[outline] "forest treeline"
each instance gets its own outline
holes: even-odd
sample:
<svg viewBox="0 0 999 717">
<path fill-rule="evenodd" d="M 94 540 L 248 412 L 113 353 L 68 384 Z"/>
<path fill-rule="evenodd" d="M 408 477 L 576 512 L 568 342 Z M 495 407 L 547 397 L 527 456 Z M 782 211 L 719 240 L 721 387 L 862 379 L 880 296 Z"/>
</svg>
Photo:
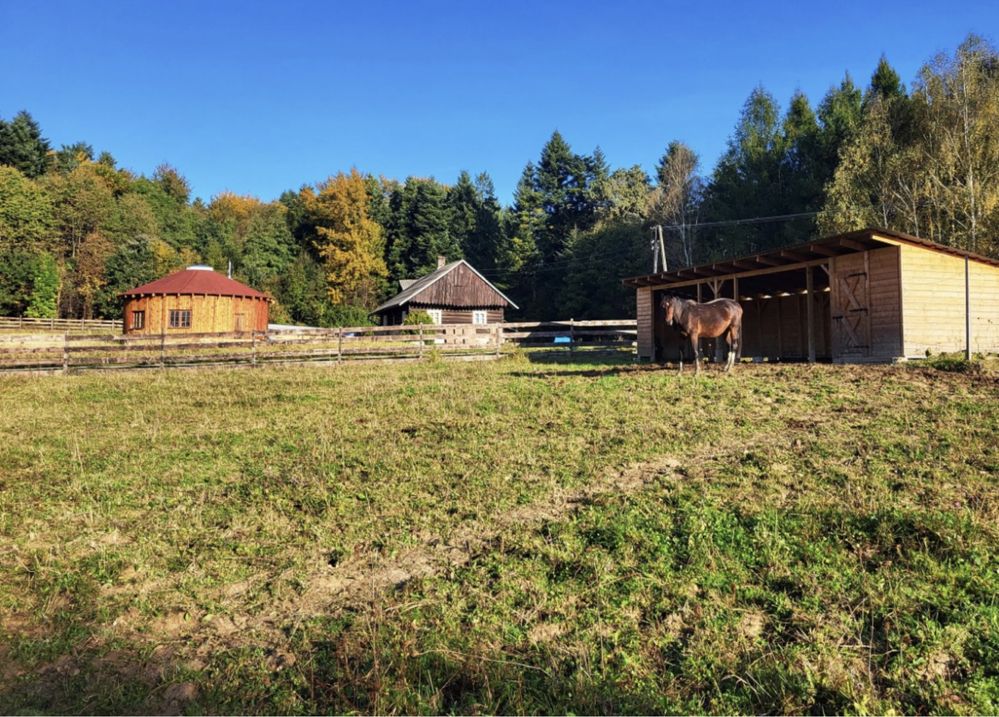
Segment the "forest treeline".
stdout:
<svg viewBox="0 0 999 717">
<path fill-rule="evenodd" d="M 621 286 L 620 278 L 652 271 L 651 226 L 664 225 L 669 265 L 673 267 L 800 242 L 816 236 L 872 225 L 892 229 L 999 257 L 999 54 L 985 39 L 970 35 L 956 51 L 927 61 L 908 88 L 884 57 L 863 89 L 846 76 L 814 106 L 802 92 L 794 93 L 784 110 L 762 86 L 751 91 L 724 154 L 710 173 L 704 174 L 698 156 L 679 139 L 669 142 L 651 177 L 639 166 L 612 168 L 600 149 L 579 155 L 557 130 L 523 171 L 511 206 L 500 203 L 488 174 L 463 172 L 450 184 L 415 176 L 401 181 L 350 170 L 268 201 L 225 192 L 207 202 L 193 197 L 180 171 L 165 164 L 146 177 L 120 167 L 112 155 L 82 142 L 53 149 L 28 111 L 0 121 L 0 315 L 119 317 L 119 292 L 194 263 L 207 263 L 261 290 L 273 296 L 272 320 L 316 325 L 361 324 L 379 301 L 395 293 L 400 279 L 417 277 L 435 268 L 437 257 L 466 258 L 521 306 L 521 315 L 530 318 L 608 318 L 634 315 L 633 296 Z"/>
</svg>

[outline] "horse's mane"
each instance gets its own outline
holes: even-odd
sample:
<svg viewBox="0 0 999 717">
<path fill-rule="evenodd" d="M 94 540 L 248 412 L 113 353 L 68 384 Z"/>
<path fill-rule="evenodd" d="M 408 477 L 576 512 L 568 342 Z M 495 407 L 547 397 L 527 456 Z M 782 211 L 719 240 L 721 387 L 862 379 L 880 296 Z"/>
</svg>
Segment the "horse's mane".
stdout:
<svg viewBox="0 0 999 717">
<path fill-rule="evenodd" d="M 674 310 L 674 323 L 681 324 L 688 311 L 690 306 L 693 302 L 678 296 L 673 296 L 672 298 L 676 303 L 676 307 Z"/>
</svg>

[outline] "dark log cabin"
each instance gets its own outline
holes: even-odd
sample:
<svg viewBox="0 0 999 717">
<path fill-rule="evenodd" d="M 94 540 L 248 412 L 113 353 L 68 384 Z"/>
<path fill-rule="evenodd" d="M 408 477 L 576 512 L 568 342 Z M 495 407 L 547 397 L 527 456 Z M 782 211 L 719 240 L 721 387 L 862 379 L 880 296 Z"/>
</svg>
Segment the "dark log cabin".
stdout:
<svg viewBox="0 0 999 717">
<path fill-rule="evenodd" d="M 445 264 L 441 257 L 436 270 L 418 280 L 400 280 L 401 292 L 378 307 L 372 313 L 380 318 L 382 325 L 398 325 L 403 323 L 409 313 L 419 310 L 427 312 L 435 324 L 489 324 L 503 322 L 506 308 L 518 308 L 513 302 L 487 280 L 464 259 Z"/>
</svg>

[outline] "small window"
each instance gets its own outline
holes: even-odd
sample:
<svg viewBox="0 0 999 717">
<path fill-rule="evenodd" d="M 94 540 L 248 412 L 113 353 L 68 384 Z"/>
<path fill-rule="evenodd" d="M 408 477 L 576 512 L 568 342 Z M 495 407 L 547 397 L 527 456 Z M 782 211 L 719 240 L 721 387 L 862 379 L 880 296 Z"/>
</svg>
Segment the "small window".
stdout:
<svg viewBox="0 0 999 717">
<path fill-rule="evenodd" d="M 191 310 L 170 310 L 169 315 L 169 328 L 190 328 L 191 324 Z"/>
<path fill-rule="evenodd" d="M 429 316 L 433 324 L 439 325 L 443 323 L 443 317 L 441 309 L 427 309 L 426 312 Z"/>
<path fill-rule="evenodd" d="M 130 328 L 134 330 L 137 329 L 144 329 L 144 319 L 145 311 L 133 311 L 131 314 L 131 319 Z"/>
<path fill-rule="evenodd" d="M 487 311 L 483 310 L 476 310 L 472 312 L 472 323 L 479 325 L 484 325 L 488 323 L 488 318 Z"/>
</svg>

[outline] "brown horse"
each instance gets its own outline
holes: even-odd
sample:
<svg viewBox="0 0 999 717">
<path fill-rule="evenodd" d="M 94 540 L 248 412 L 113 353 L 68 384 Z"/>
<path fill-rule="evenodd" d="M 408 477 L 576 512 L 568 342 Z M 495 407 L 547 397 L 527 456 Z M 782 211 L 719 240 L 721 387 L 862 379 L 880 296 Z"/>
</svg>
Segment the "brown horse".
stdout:
<svg viewBox="0 0 999 717">
<path fill-rule="evenodd" d="M 743 311 L 739 303 L 731 299 L 718 299 L 704 303 L 683 299 L 676 296 L 663 296 L 660 307 L 665 311 L 666 324 L 677 327 L 689 340 L 695 360 L 695 376 L 700 372 L 700 353 L 699 342 L 700 338 L 715 338 L 726 334 L 729 350 L 726 366 L 726 372 L 731 371 L 737 355 L 741 348 L 742 319 Z M 681 347 L 680 372 L 683 368 L 683 351 Z"/>
</svg>

